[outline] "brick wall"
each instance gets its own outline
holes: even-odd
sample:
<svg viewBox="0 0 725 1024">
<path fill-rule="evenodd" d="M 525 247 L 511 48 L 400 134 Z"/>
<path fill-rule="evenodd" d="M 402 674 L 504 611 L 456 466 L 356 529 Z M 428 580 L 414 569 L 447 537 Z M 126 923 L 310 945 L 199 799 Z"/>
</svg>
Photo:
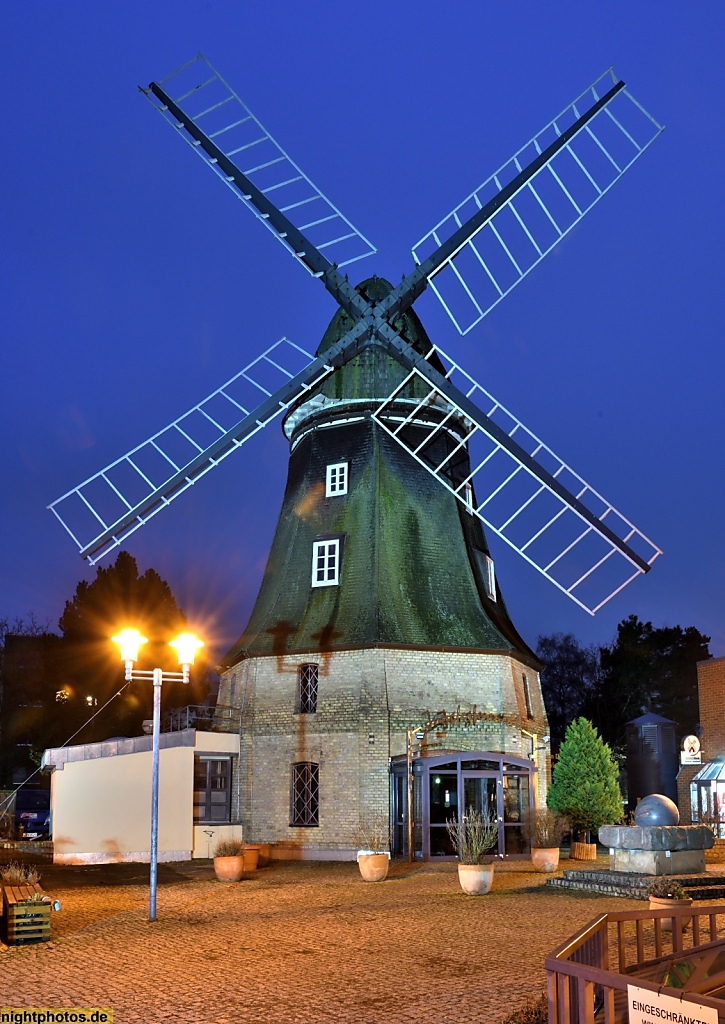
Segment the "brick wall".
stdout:
<svg viewBox="0 0 725 1024">
<path fill-rule="evenodd" d="M 375 811 L 388 811 L 390 786 L 389 758 L 406 753 L 406 732 L 440 711 L 475 710 L 486 717 L 473 725 L 429 732 L 420 753 L 431 754 L 441 750 L 492 750 L 536 758 L 539 766 L 539 801 L 544 801 L 550 765 L 540 739 L 549 732 L 537 672 L 506 653 L 377 648 L 324 654 L 250 658 L 237 664 L 222 676 L 218 702 L 240 708 L 241 744 L 236 793 L 246 837 L 330 856 L 356 848 L 355 834 L 359 821 Z M 301 760 L 319 764 L 319 827 L 290 827 L 291 765 Z M 298 714 L 298 666 L 315 661 L 319 663 L 317 710 L 315 714 Z M 532 717 L 528 716 L 522 676 L 527 675 L 532 699 Z"/>
<path fill-rule="evenodd" d="M 702 735 L 701 739 L 703 763 L 725 753 L 725 658 L 714 658 L 697 664 L 698 679 L 698 692 Z"/>
</svg>

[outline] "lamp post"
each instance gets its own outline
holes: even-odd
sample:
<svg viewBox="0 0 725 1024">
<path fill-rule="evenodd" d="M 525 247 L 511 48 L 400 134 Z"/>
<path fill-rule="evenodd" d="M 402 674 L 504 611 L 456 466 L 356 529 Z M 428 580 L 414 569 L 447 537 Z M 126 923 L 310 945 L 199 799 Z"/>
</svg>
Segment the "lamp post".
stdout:
<svg viewBox="0 0 725 1024">
<path fill-rule="evenodd" d="M 159 778 L 159 743 L 160 731 L 161 687 L 164 680 L 179 681 L 188 684 L 190 667 L 194 662 L 196 651 L 205 644 L 191 633 L 182 633 L 168 644 L 177 650 L 178 662 L 182 667 L 182 672 L 162 671 L 159 667 L 152 670 L 136 670 L 133 665 L 138 659 L 139 648 L 148 641 L 136 629 L 125 629 L 111 639 L 120 646 L 121 659 L 125 664 L 125 680 L 152 680 L 154 689 L 153 718 L 151 813 L 150 875 L 149 921 L 156 921 L 157 864 L 158 852 L 158 800 Z"/>
</svg>

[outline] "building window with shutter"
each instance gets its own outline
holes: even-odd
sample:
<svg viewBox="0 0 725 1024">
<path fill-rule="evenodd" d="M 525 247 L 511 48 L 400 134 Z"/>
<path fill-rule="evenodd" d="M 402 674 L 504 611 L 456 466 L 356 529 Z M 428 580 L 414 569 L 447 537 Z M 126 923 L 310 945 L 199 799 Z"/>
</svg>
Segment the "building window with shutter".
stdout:
<svg viewBox="0 0 725 1024">
<path fill-rule="evenodd" d="M 317 712 L 317 696 L 319 672 L 319 666 L 315 664 L 304 664 L 298 667 L 298 706 L 300 714 L 311 714 Z"/>
<path fill-rule="evenodd" d="M 340 569 L 340 538 L 322 540 L 313 542 L 312 567 L 312 575 L 311 586 L 320 587 L 338 585 Z"/>
<path fill-rule="evenodd" d="M 348 462 L 331 464 L 326 467 L 326 497 L 338 496 L 346 494 L 348 490 Z"/>
<path fill-rule="evenodd" d="M 228 757 L 200 756 L 194 758 L 194 822 L 230 823 L 231 819 L 231 801 L 232 759 Z"/>
<path fill-rule="evenodd" d="M 310 762 L 292 764 L 291 820 L 290 826 L 318 827 L 319 823 L 319 765 Z"/>
</svg>

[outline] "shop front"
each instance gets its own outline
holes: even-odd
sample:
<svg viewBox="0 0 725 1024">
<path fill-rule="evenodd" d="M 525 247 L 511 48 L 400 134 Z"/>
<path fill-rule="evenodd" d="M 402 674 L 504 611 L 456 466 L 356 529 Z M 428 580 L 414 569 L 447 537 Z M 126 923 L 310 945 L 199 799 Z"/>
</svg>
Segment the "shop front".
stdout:
<svg viewBox="0 0 725 1024">
<path fill-rule="evenodd" d="M 495 817 L 499 823 L 498 847 L 490 852 L 501 857 L 528 855 L 528 846 L 523 835 L 523 821 L 535 794 L 535 766 L 531 760 L 513 755 L 484 751 L 468 751 L 419 757 L 413 760 L 413 851 L 416 859 L 454 858 L 456 854 L 447 832 L 446 823 L 471 809 Z M 407 856 L 407 816 L 408 768 L 407 759 L 393 759 L 391 770 L 393 829 L 393 855 Z"/>
</svg>

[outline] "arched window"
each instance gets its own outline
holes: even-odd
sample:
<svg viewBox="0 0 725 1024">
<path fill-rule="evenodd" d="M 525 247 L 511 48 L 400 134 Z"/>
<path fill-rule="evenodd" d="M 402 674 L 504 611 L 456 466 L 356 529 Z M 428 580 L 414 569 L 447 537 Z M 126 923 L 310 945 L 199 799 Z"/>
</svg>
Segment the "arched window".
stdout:
<svg viewBox="0 0 725 1024">
<path fill-rule="evenodd" d="M 298 711 L 302 714 L 311 714 L 317 711 L 317 697 L 319 673 L 319 666 L 315 664 L 303 664 L 298 667 Z"/>
</svg>

